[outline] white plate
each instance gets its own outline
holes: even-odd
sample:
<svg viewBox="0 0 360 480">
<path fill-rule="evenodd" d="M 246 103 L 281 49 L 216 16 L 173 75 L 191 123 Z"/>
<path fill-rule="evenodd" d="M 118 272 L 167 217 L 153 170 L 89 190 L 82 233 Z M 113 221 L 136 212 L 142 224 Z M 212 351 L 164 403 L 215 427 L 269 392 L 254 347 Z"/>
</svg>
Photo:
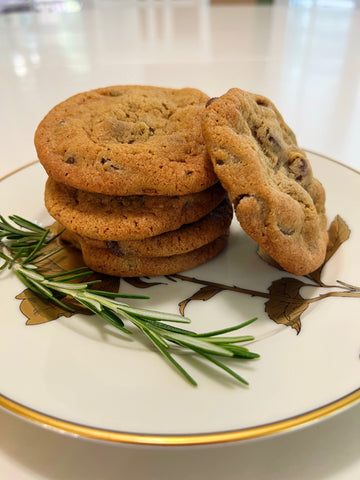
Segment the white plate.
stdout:
<svg viewBox="0 0 360 480">
<path fill-rule="evenodd" d="M 228 246 L 219 256 L 205 265 L 184 274 L 190 279 L 195 277 L 200 283 L 178 279 L 174 282 L 164 277 L 156 278 L 162 284 L 143 290 L 152 299 L 132 301 L 163 311 L 178 312 L 178 303 L 194 294 L 208 281 L 258 292 L 254 295 L 224 289 L 206 301 L 190 301 L 185 312 L 192 320 L 192 328 L 198 331 L 207 331 L 232 325 L 256 316 L 260 319 L 241 333 L 257 336 L 250 348 L 261 355 L 260 359 L 247 362 L 230 362 L 231 366 L 249 381 L 250 387 L 240 386 L 230 378 L 207 367 L 200 367 L 189 353 L 179 353 L 178 358 L 198 381 L 199 387 L 191 386 L 153 350 L 144 344 L 126 339 L 106 326 L 98 318 L 79 315 L 30 326 L 19 309 L 21 301 L 15 298 L 24 288 L 11 272 L 0 275 L 2 313 L 0 324 L 0 405 L 28 419 L 59 430 L 95 439 L 136 444 L 161 445 L 196 445 L 243 440 L 285 431 L 325 417 L 360 400 L 360 335 L 359 298 L 332 297 L 313 302 L 301 316 L 302 329 L 298 335 L 294 329 L 277 324 L 268 317 L 264 309 L 266 298 L 261 297 L 275 280 L 291 276 L 268 265 L 257 256 L 255 244 L 244 235 L 234 220 Z M 312 298 L 330 291 L 343 291 L 336 282 L 341 281 L 360 287 L 360 257 L 357 250 L 360 240 L 360 177 L 358 173 L 330 159 L 308 152 L 314 171 L 326 188 L 329 223 L 338 214 L 345 220 L 351 231 L 350 237 L 327 263 L 321 279 L 333 288 L 304 287 L 300 292 L 303 297 Z M 43 190 L 46 177 L 39 163 L 34 163 L 4 178 L 0 184 L 1 215 L 15 214 L 46 224 L 51 223 L 43 204 Z M 121 280 L 121 292 L 140 293 L 138 289 Z"/>
</svg>

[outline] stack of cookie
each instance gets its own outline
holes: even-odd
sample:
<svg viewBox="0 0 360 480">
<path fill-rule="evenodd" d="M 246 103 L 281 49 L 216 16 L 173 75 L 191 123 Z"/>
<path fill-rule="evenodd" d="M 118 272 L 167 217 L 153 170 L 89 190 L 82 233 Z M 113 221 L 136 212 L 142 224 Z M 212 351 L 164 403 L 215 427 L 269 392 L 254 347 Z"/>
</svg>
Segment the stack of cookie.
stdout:
<svg viewBox="0 0 360 480">
<path fill-rule="evenodd" d="M 50 214 L 64 231 L 63 238 L 80 248 L 87 266 L 97 272 L 124 277 L 166 275 L 189 269 L 208 261 L 220 252 L 226 243 L 232 216 L 232 207 L 225 191 L 216 177 L 202 137 L 201 122 L 208 96 L 196 89 L 171 89 L 141 86 L 118 86 L 94 90 L 76 95 L 56 106 L 41 122 L 35 134 L 35 144 L 39 159 L 49 175 L 45 190 L 45 204 Z"/>
</svg>

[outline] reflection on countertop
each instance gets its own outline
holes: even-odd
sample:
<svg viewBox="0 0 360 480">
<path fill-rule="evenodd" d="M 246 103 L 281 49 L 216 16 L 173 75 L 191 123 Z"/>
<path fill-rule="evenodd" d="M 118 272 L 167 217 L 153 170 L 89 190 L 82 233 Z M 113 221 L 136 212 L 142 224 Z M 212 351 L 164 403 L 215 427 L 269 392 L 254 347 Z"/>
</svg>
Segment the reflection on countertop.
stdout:
<svg viewBox="0 0 360 480">
<path fill-rule="evenodd" d="M 359 152 L 360 110 L 359 84 L 360 66 L 360 9 L 355 8 L 355 0 L 337 2 L 333 0 L 277 0 L 270 6 L 233 5 L 228 3 L 213 5 L 206 1 L 187 0 L 163 1 L 132 1 L 68 0 L 49 2 L 39 0 L 36 4 L 63 6 L 62 9 L 30 11 L 0 16 L 0 70 L 3 92 L 11 91 L 12 95 L 2 95 L 2 110 L 7 119 L 7 127 L 0 134 L 4 156 L 18 159 L 33 158 L 33 133 L 39 120 L 56 103 L 77 92 L 104 85 L 137 83 L 176 87 L 193 86 L 202 89 L 211 96 L 217 96 L 233 86 L 264 94 L 275 102 L 297 135 L 299 143 L 305 147 L 335 158 L 355 168 L 360 169 L 360 161 L 355 152 Z M 21 100 L 21 116 L 14 112 L 14 97 Z M 21 130 L 23 141 L 17 142 L 15 132 Z"/>
</svg>

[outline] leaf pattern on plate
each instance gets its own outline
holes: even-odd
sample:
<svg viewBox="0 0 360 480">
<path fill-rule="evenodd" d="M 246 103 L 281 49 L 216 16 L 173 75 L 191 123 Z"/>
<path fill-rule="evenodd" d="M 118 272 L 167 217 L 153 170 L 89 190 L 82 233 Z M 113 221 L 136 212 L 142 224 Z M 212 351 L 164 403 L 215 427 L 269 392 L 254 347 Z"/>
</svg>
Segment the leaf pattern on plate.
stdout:
<svg viewBox="0 0 360 480">
<path fill-rule="evenodd" d="M 90 315 L 93 313 L 79 304 L 71 298 L 66 297 L 61 300 L 64 303 L 74 310 L 74 312 L 67 310 L 54 302 L 49 302 L 48 300 L 44 299 L 37 295 L 29 289 L 26 289 L 14 298 L 21 300 L 20 307 L 21 312 L 27 317 L 26 325 L 36 325 L 48 322 L 63 317 L 69 318 L 76 313 L 80 313 L 86 315 Z"/>
<path fill-rule="evenodd" d="M 36 325 L 57 319 L 64 316 L 68 318 L 77 313 L 91 315 L 90 311 L 72 299 L 66 297 L 61 300 L 75 311 L 73 312 L 69 311 L 53 302 L 44 299 L 37 295 L 29 289 L 25 289 L 15 298 L 21 300 L 20 307 L 21 312 L 27 317 L 26 325 Z M 69 245 L 64 245 L 58 237 L 54 241 L 49 243 L 43 250 L 45 254 L 61 247 L 61 250 L 45 260 L 39 263 L 39 270 L 42 274 L 51 275 L 74 269 L 84 265 L 80 251 Z M 120 280 L 119 278 L 96 273 L 92 273 L 84 276 L 85 281 L 99 280 L 99 285 L 95 284 L 94 288 L 105 291 L 116 292 L 119 290 Z"/>
<path fill-rule="evenodd" d="M 192 300 L 201 300 L 205 301 L 208 300 L 220 292 L 224 289 L 220 286 L 219 286 L 208 285 L 203 287 L 190 297 L 186 299 L 179 303 L 179 309 L 181 314 L 184 315 L 186 305 Z"/>
<path fill-rule="evenodd" d="M 325 259 L 325 260 L 321 266 L 316 270 L 307 276 L 314 280 L 320 285 L 322 285 L 321 278 L 322 271 L 324 266 L 327 262 L 336 252 L 339 248 L 349 237 L 351 232 L 348 226 L 344 220 L 338 215 L 337 215 L 329 227 L 328 234 L 329 237 Z"/>
<path fill-rule="evenodd" d="M 335 285 L 325 285 L 321 279 L 323 268 L 339 248 L 349 237 L 351 232 L 345 221 L 338 214 L 331 224 L 328 231 L 329 239 L 325 259 L 322 265 L 313 273 L 300 278 L 287 276 L 273 281 L 267 292 L 255 291 L 240 287 L 214 283 L 179 274 L 173 275 L 172 278 L 199 284 L 204 286 L 194 294 L 179 303 L 180 312 L 184 315 L 185 307 L 193 300 L 208 300 L 221 291 L 228 290 L 256 297 L 266 298 L 265 311 L 274 322 L 294 328 L 298 334 L 301 329 L 301 317 L 310 304 L 331 297 L 345 297 L 360 298 L 360 288 L 338 280 Z M 304 298 L 301 294 L 301 289 L 306 286 L 321 288 L 336 289 L 313 298 Z M 258 249 L 258 255 L 271 266 L 283 271 L 279 265 L 262 250 Z"/>
<path fill-rule="evenodd" d="M 300 289 L 307 284 L 295 278 L 287 277 L 275 281 L 270 285 L 269 292 L 271 297 L 265 304 L 265 310 L 269 317 L 277 323 L 293 327 L 299 334 L 301 327 L 301 314 L 308 308 L 309 302 L 300 295 Z"/>
<path fill-rule="evenodd" d="M 141 289 L 152 287 L 154 286 L 163 284 L 163 282 L 146 282 L 140 278 L 138 277 L 130 277 L 122 279 L 125 281 L 125 282 L 137 288 L 143 288 Z"/>
<path fill-rule="evenodd" d="M 175 274 L 164 277 L 169 281 L 174 282 L 181 281 L 193 283 L 201 286 L 198 290 L 187 298 L 180 301 L 178 305 L 181 315 L 185 315 L 185 310 L 189 303 L 196 300 L 207 301 L 223 291 L 230 291 L 255 297 L 265 298 L 265 311 L 270 319 L 277 323 L 292 327 L 298 334 L 301 329 L 301 317 L 310 304 L 331 297 L 345 297 L 360 298 L 360 287 L 338 280 L 335 285 L 325 285 L 321 278 L 323 268 L 341 246 L 349 237 L 351 232 L 345 221 L 338 214 L 331 224 L 328 231 L 329 239 L 324 263 L 315 272 L 303 277 L 295 277 L 287 276 L 273 281 L 266 293 L 237 286 L 233 286 L 187 276 L 182 274 Z M 27 318 L 27 325 L 41 324 L 58 318 L 62 316 L 70 317 L 73 313 L 41 299 L 27 288 L 15 298 L 21 300 L 20 309 Z M 47 274 L 53 274 L 80 267 L 84 265 L 80 251 L 69 245 L 65 245 L 57 239 L 46 246 L 49 251 L 64 247 L 61 251 L 50 257 L 41 264 L 41 272 Z M 97 289 L 114 292 L 119 291 L 120 278 L 94 273 L 83 278 L 87 280 L 100 280 Z M 123 281 L 136 288 L 148 288 L 167 283 L 139 278 L 124 278 Z M 301 289 L 306 286 L 316 287 L 316 291 L 322 288 L 331 290 L 312 298 L 304 298 L 301 293 Z M 280 268 L 267 254 L 259 249 L 258 253 L 261 258 L 275 268 Z M 85 309 L 66 298 L 62 300 L 71 306 L 78 312 L 88 313 Z"/>
</svg>

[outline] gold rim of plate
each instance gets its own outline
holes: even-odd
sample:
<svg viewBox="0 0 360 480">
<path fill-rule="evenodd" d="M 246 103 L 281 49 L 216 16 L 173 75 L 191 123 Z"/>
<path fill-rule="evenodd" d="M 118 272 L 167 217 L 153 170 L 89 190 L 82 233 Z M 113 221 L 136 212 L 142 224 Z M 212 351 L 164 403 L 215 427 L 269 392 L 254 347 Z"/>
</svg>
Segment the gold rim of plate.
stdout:
<svg viewBox="0 0 360 480">
<path fill-rule="evenodd" d="M 338 400 L 318 409 L 283 420 L 263 425 L 237 430 L 200 434 L 179 435 L 161 434 L 163 435 L 120 432 L 90 427 L 61 420 L 41 413 L 19 404 L 0 395 L 0 405 L 10 411 L 31 421 L 56 430 L 91 439 L 112 442 L 139 445 L 166 446 L 182 446 L 215 444 L 235 442 L 263 437 L 287 431 L 330 416 L 354 404 L 360 400 L 360 388 Z"/>
<path fill-rule="evenodd" d="M 0 394 L 0 406 L 13 413 L 35 423 L 74 435 L 96 440 L 129 444 L 140 445 L 167 446 L 182 446 L 215 444 L 235 442 L 263 437 L 285 432 L 317 421 L 339 412 L 351 406 L 360 401 L 360 388 L 320 408 L 282 420 L 258 426 L 235 430 L 211 433 L 182 435 L 172 434 L 146 434 L 114 431 L 106 429 L 91 427 L 70 422 L 47 415 L 20 404 Z M 357 170 L 327 156 L 305 149 L 309 153 L 336 163 L 359 174 Z M 38 162 L 37 160 L 31 162 L 0 178 L 0 182 L 22 170 Z"/>
</svg>

